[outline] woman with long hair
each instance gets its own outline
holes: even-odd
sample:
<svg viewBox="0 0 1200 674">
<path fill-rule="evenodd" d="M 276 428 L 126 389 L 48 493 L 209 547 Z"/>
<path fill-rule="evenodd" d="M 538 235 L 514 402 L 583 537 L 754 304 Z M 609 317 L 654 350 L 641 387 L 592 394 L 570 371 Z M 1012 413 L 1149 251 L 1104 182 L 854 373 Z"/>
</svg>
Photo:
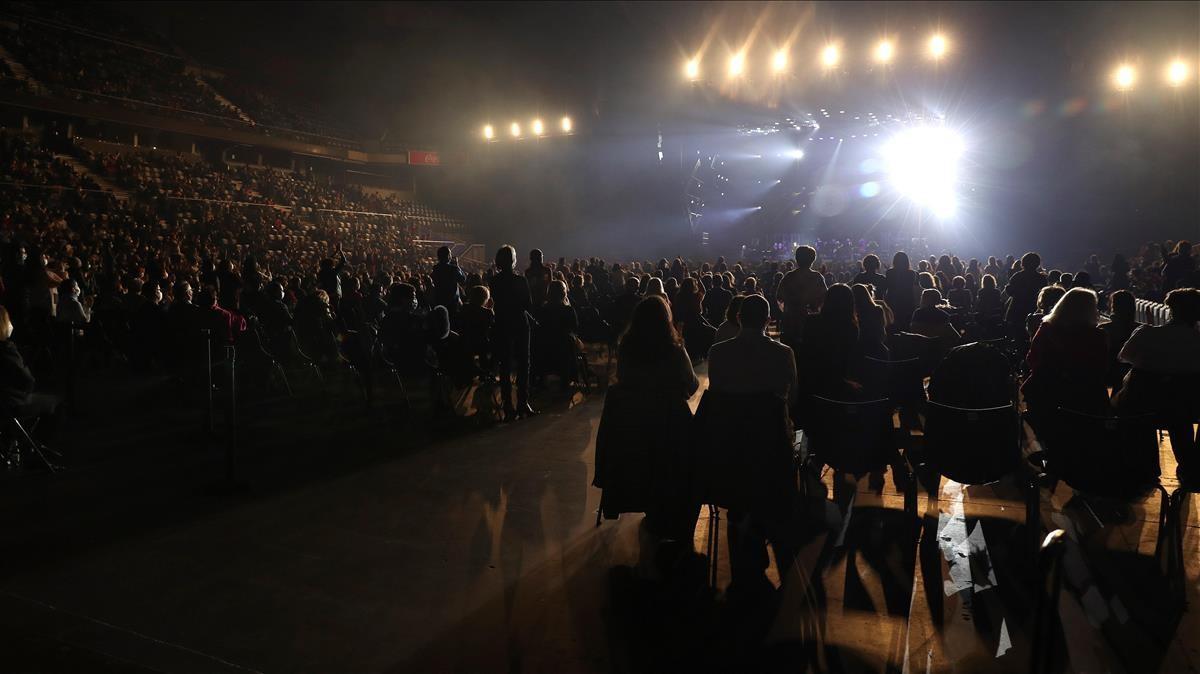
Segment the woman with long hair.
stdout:
<svg viewBox="0 0 1200 674">
<path fill-rule="evenodd" d="M 858 283 L 851 287 L 854 300 L 854 306 L 859 325 L 859 344 L 864 355 L 880 359 L 888 359 L 889 352 L 885 343 L 886 339 L 887 318 L 885 308 L 876 301 L 871 293 L 870 287 L 864 284 Z"/>
<path fill-rule="evenodd" d="M 670 541 L 673 555 L 681 555 L 690 549 L 698 506 L 693 497 L 689 480 L 687 435 L 692 415 L 688 400 L 699 389 L 699 381 L 673 323 L 671 311 L 664 298 L 654 295 L 642 299 L 635 307 L 628 327 L 620 339 L 617 360 L 617 383 L 608 390 L 597 436 L 595 485 L 604 490 L 600 509 L 610 515 L 622 512 L 646 512 L 641 533 L 642 551 L 640 567 L 645 570 L 654 568 L 662 542 Z"/>
<path fill-rule="evenodd" d="M 853 394 L 857 387 L 850 383 L 850 371 L 862 354 L 859 345 L 859 321 L 856 313 L 854 296 L 850 287 L 844 284 L 834 284 L 827 291 L 819 313 L 808 318 L 797 361 L 797 368 L 801 386 L 808 386 L 807 392 L 835 398 L 845 398 Z"/>
<path fill-rule="evenodd" d="M 912 314 L 916 307 L 916 289 L 918 285 L 916 274 L 911 268 L 908 255 L 902 251 L 894 254 L 892 268 L 885 273 L 884 299 L 894 312 L 896 321 L 896 328 L 901 331 L 908 331 Z"/>
<path fill-rule="evenodd" d="M 566 284 L 560 280 L 554 280 L 547 285 L 545 301 L 537 313 L 537 344 L 532 353 L 538 374 L 557 374 L 560 378 L 564 388 L 576 379 L 577 359 L 580 347 L 577 335 L 579 326 L 577 314 L 569 299 Z"/>
<path fill-rule="evenodd" d="M 1031 423 L 1061 407 L 1093 413 L 1102 413 L 1108 407 L 1108 396 L 1105 384 L 1108 352 L 1105 334 L 1097 326 L 1099 317 L 1097 294 L 1090 289 L 1074 288 L 1063 295 L 1043 319 L 1033 339 L 1027 356 L 1030 372 L 1021 389 L 1031 414 Z"/>
</svg>

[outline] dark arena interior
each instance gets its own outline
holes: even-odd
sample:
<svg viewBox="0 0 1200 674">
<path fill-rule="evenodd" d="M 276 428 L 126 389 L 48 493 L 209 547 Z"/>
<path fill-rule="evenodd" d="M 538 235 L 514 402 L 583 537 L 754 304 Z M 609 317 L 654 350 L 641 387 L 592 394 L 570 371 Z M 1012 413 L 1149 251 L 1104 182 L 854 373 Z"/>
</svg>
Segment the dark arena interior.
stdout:
<svg viewBox="0 0 1200 674">
<path fill-rule="evenodd" d="M 591 672 L 1200 673 L 1200 184 L 1200 2 L 1186 2 L 538 2 L 0 2 L 0 672 Z"/>
</svg>

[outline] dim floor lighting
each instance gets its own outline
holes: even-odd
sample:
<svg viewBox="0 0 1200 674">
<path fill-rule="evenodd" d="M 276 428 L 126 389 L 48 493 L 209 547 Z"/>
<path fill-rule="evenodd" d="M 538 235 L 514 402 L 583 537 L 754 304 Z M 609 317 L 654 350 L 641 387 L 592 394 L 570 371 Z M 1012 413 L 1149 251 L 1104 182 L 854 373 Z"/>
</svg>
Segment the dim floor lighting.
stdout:
<svg viewBox="0 0 1200 674">
<path fill-rule="evenodd" d="M 1177 87 L 1183 84 L 1187 79 L 1189 74 L 1187 65 L 1183 60 L 1176 59 L 1169 64 L 1167 68 L 1166 75 L 1168 84 L 1173 87 Z"/>
<path fill-rule="evenodd" d="M 739 53 L 731 56 L 729 63 L 729 73 L 731 77 L 738 77 L 744 72 L 744 60 L 745 62 L 744 54 Z"/>
<path fill-rule="evenodd" d="M 1124 64 L 1117 67 L 1113 74 L 1113 82 L 1116 88 L 1121 91 L 1126 91 L 1132 88 L 1136 81 L 1137 72 L 1132 65 Z"/>
<path fill-rule="evenodd" d="M 531 129 L 533 134 L 539 136 L 544 133 L 544 125 L 541 119 L 537 119 L 532 122 Z"/>
<path fill-rule="evenodd" d="M 837 65 L 840 59 L 840 51 L 836 45 L 828 45 L 821 51 L 821 63 L 827 68 L 831 68 Z"/>
<path fill-rule="evenodd" d="M 492 125 L 488 124 L 483 127 L 483 135 L 485 139 L 489 140 L 493 139 L 495 134 L 494 129 Z"/>
<path fill-rule="evenodd" d="M 781 73 L 785 71 L 787 67 L 788 56 L 786 50 L 779 50 L 774 55 L 772 61 L 772 67 L 775 73 Z"/>
<path fill-rule="evenodd" d="M 513 122 L 510 127 L 510 132 L 513 137 L 520 137 L 521 133 L 521 128 L 518 122 Z"/>
<path fill-rule="evenodd" d="M 886 40 L 882 40 L 876 47 L 874 54 L 875 59 L 877 62 L 885 64 L 890 62 L 893 58 L 895 53 L 895 48 L 893 42 Z"/>
<path fill-rule="evenodd" d="M 561 129 L 565 133 L 571 133 L 573 126 L 572 121 L 570 117 L 563 117 L 560 124 Z"/>
<path fill-rule="evenodd" d="M 945 55 L 948 49 L 947 39 L 942 34 L 935 34 L 930 39 L 928 45 L 930 54 L 934 59 L 939 59 Z"/>
</svg>

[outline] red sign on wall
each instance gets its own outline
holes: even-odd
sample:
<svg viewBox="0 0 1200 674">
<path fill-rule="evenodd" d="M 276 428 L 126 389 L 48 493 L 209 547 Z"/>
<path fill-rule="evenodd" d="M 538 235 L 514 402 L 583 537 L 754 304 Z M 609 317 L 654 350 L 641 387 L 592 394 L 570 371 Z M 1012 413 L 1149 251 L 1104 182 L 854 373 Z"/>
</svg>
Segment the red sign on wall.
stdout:
<svg viewBox="0 0 1200 674">
<path fill-rule="evenodd" d="M 440 166 L 440 159 L 438 153 L 434 151 L 425 151 L 409 150 L 408 155 L 410 164 L 417 165 Z"/>
</svg>

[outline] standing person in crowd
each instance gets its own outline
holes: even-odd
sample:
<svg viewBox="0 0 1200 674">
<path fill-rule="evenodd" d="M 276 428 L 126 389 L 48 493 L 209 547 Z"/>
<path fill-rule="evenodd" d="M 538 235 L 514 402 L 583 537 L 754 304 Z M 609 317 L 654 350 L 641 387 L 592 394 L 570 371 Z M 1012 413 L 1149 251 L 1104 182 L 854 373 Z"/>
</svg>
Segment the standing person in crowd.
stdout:
<svg viewBox="0 0 1200 674">
<path fill-rule="evenodd" d="M 627 330 L 622 334 L 617 354 L 617 384 L 606 403 L 597 438 L 596 483 L 606 490 L 605 501 L 611 504 L 614 495 L 643 484 L 645 493 L 633 495 L 647 513 L 639 532 L 642 548 L 640 567 L 645 570 L 655 566 L 669 569 L 671 561 L 660 559 L 666 548 L 663 543 L 671 543 L 676 556 L 690 549 L 699 506 L 692 492 L 690 480 L 691 460 L 687 441 L 692 414 L 688 402 L 700 384 L 673 321 L 669 306 L 661 296 L 648 296 L 636 305 Z M 638 460 L 622 462 L 609 457 L 632 456 Z"/>
<path fill-rule="evenodd" d="M 434 304 L 446 307 L 452 320 L 456 318 L 461 304 L 460 293 L 460 285 L 466 282 L 466 276 L 448 247 L 442 245 L 437 252 L 438 263 L 434 265 L 431 275 L 434 286 Z"/>
<path fill-rule="evenodd" d="M 577 357 L 582 347 L 577 336 L 579 325 L 577 314 L 569 299 L 566 285 L 557 279 L 548 285 L 545 302 L 537 311 L 537 342 L 531 354 L 539 365 L 537 369 L 539 376 L 549 373 L 559 375 L 564 389 L 576 380 Z"/>
<path fill-rule="evenodd" d="M 863 258 L 861 263 L 862 271 L 855 276 L 852 283 L 873 286 L 877 293 L 882 293 L 884 289 L 887 280 L 885 276 L 879 273 L 881 262 L 878 256 L 874 254 L 869 254 Z"/>
<path fill-rule="evenodd" d="M 1193 422 L 1200 407 L 1200 291 L 1192 287 L 1172 290 L 1165 299 L 1171 314 L 1170 322 L 1162 326 L 1142 326 L 1137 328 L 1120 350 L 1119 360 L 1133 368 L 1114 400 L 1119 411 L 1134 413 L 1152 411 L 1167 417 L 1171 446 L 1179 465 L 1178 474 L 1180 481 L 1193 485 L 1200 483 L 1200 446 L 1194 430 Z"/>
<path fill-rule="evenodd" d="M 81 291 L 78 283 L 73 279 L 69 279 L 62 286 L 65 292 L 64 296 L 60 298 L 56 318 L 58 322 L 88 323 L 91 319 L 92 296 L 87 297 L 81 302 L 80 297 Z"/>
<path fill-rule="evenodd" d="M 796 345 L 802 340 L 805 321 L 809 313 L 819 309 L 824 298 L 826 290 L 826 282 L 823 276 L 811 268 L 817 257 L 816 250 L 809 246 L 798 246 L 794 254 L 797 268 L 785 275 L 775 293 L 777 300 L 781 302 L 784 313 L 781 328 L 783 342 Z"/>
<path fill-rule="evenodd" d="M 740 331 L 740 326 L 737 316 L 745 296 L 743 295 L 736 295 L 732 299 L 726 311 L 726 315 L 725 319 L 718 328 L 714 338 L 714 344 L 731 339 L 737 336 Z"/>
<path fill-rule="evenodd" d="M 1192 244 L 1186 240 L 1180 240 L 1175 246 L 1172 252 L 1164 255 L 1164 263 L 1160 271 L 1162 279 L 1162 290 L 1166 293 L 1177 288 L 1186 287 L 1182 284 L 1197 270 L 1196 260 L 1192 255 Z"/>
<path fill-rule="evenodd" d="M 540 307 L 545 300 L 547 287 L 552 279 L 552 271 L 543 261 L 543 252 L 536 248 L 531 250 L 529 255 L 530 263 L 524 277 L 529 287 L 533 307 Z"/>
<path fill-rule="evenodd" d="M 334 258 L 325 258 L 320 261 L 320 267 L 317 276 L 318 280 L 317 287 L 326 292 L 331 310 L 336 310 L 342 296 L 341 279 L 342 271 L 347 267 L 347 259 L 340 243 L 336 249 Z"/>
<path fill-rule="evenodd" d="M 490 287 L 495 313 L 495 323 L 493 331 L 493 358 L 500 371 L 501 387 L 505 418 L 511 420 L 523 416 L 532 416 L 539 413 L 529 403 L 530 357 L 530 310 L 533 305 L 529 283 L 526 278 L 515 273 L 516 250 L 507 244 L 498 250 L 495 257 L 497 272 L 491 279 Z M 531 269 L 548 283 L 548 273 L 541 271 L 546 268 L 541 264 L 541 252 L 535 249 L 536 255 L 531 254 Z M 509 378 L 515 369 L 517 400 L 515 409 L 512 400 L 512 384 Z"/>
<path fill-rule="evenodd" d="M 885 291 L 884 300 L 894 313 L 895 317 L 895 326 L 898 331 L 904 332 L 909 330 L 913 312 L 916 306 L 916 295 L 918 287 L 917 275 L 911 268 L 908 255 L 903 252 L 897 252 L 893 258 L 892 268 L 886 272 L 884 287 Z"/>
<path fill-rule="evenodd" d="M 851 369 L 861 357 L 859 340 L 860 332 L 853 293 L 850 287 L 843 284 L 835 284 L 828 289 L 819 313 L 810 317 L 805 327 L 805 335 L 800 347 L 797 365 L 801 384 L 805 387 L 803 392 L 843 400 L 854 398 L 860 386 L 851 381 Z"/>
<path fill-rule="evenodd" d="M 629 323 L 635 307 L 641 299 L 639 292 L 640 288 L 640 278 L 636 275 L 630 273 L 626 278 L 621 294 L 612 300 L 605 317 L 614 335 L 623 334 Z"/>
<path fill-rule="evenodd" d="M 491 343 L 491 333 L 495 320 L 490 294 L 487 286 L 477 285 L 470 288 L 467 293 L 467 300 L 459 315 L 459 330 L 469 355 L 473 357 L 482 371 L 490 371 Z"/>
<path fill-rule="evenodd" d="M 871 288 L 864 284 L 858 283 L 851 287 L 854 299 L 855 311 L 859 326 L 859 347 L 862 355 L 884 360 L 888 359 L 889 351 L 886 345 L 887 328 L 890 323 L 887 307 L 874 299 Z"/>
<path fill-rule="evenodd" d="M 1038 293 L 1041 289 L 1049 284 L 1048 276 L 1040 271 L 1041 259 L 1037 253 L 1029 252 L 1022 256 L 1020 263 L 1020 271 L 1013 274 L 1004 290 L 1010 301 L 1005 321 L 1009 327 L 1009 334 L 1020 341 L 1025 341 L 1027 337 L 1025 322 L 1027 317 L 1036 311 Z"/>
<path fill-rule="evenodd" d="M 1034 337 L 1044 318 L 1067 292 L 1062 286 L 1049 285 L 1039 290 L 1036 311 L 1028 316 L 1026 320 L 1026 333 L 1030 340 Z"/>
<path fill-rule="evenodd" d="M 760 394 L 776 396 L 788 402 L 789 408 L 794 405 L 798 391 L 795 359 L 789 347 L 769 338 L 765 333 L 771 310 L 765 299 L 757 294 L 744 297 L 738 316 L 742 328 L 736 338 L 714 344 L 709 354 L 710 391 L 719 394 L 752 395 Z M 786 504 L 782 511 L 728 512 L 731 588 L 753 593 L 767 581 L 763 574 L 768 564 L 765 546 L 768 540 L 774 549 L 777 569 L 781 580 L 787 576 L 795 557 L 796 550 L 791 516 L 786 499 L 779 499 L 780 504 Z"/>
<path fill-rule="evenodd" d="M 49 394 L 34 392 L 36 380 L 24 361 L 12 338 L 14 327 L 8 312 L 4 307 L 0 305 L 0 403 L 5 413 L 24 419 L 29 418 L 39 418 L 47 421 L 44 435 L 48 435 L 53 429 L 55 415 L 59 407 L 59 397 Z"/>
<path fill-rule="evenodd" d="M 734 295 L 728 287 L 727 280 L 724 274 L 718 273 L 713 278 L 712 288 L 705 294 L 703 304 L 704 315 L 711 325 L 719 325 L 724 319 L 729 305 Z"/>
</svg>

